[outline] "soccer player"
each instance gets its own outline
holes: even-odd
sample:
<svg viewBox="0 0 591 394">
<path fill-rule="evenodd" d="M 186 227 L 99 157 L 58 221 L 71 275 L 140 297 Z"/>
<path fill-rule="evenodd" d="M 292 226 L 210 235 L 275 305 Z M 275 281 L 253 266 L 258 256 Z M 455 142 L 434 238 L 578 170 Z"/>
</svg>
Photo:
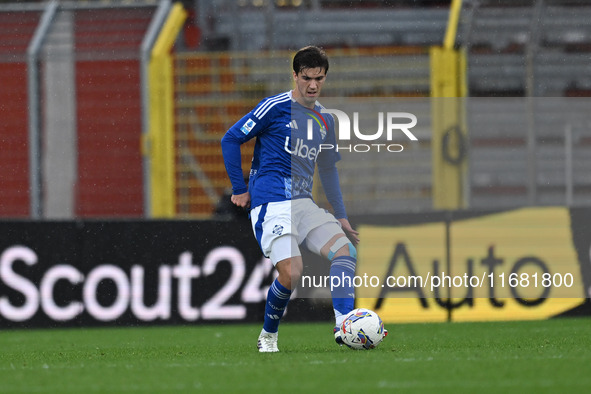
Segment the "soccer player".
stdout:
<svg viewBox="0 0 591 394">
<path fill-rule="evenodd" d="M 268 292 L 263 326 L 257 345 L 260 352 L 277 352 L 278 326 L 291 295 L 301 277 L 303 266 L 299 245 L 305 244 L 309 250 L 326 258 L 331 262 L 329 275 L 338 277 L 341 284 L 331 291 L 336 324 L 334 330 L 335 342 L 343 344 L 338 329 L 345 315 L 354 308 L 354 290 L 352 286 L 356 263 L 356 248 L 359 233 L 349 223 L 341 194 L 336 163 L 341 158 L 337 150 L 328 148 L 337 146 L 333 118 L 321 112 L 322 107 L 317 101 L 325 82 L 329 66 L 328 58 L 323 50 L 315 46 L 309 46 L 298 50 L 293 59 L 293 79 L 296 85 L 293 90 L 266 98 L 228 130 L 221 141 L 223 156 L 227 172 L 232 184 L 233 195 L 230 200 L 238 206 L 249 209 L 254 234 L 265 256 L 269 257 L 278 273 Z M 327 198 L 334 211 L 334 215 L 319 207 L 312 201 L 312 182 L 316 166 Z M 240 145 L 256 136 L 248 187 L 243 179 Z"/>
</svg>

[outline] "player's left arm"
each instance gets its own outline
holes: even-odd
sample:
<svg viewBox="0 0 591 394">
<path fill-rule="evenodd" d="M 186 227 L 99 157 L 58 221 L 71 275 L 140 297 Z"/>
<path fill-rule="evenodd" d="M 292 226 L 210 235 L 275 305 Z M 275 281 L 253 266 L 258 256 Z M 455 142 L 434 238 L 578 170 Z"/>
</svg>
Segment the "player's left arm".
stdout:
<svg viewBox="0 0 591 394">
<path fill-rule="evenodd" d="M 253 114 L 257 107 L 244 116 L 227 131 L 221 140 L 221 145 L 223 158 L 226 170 L 232 185 L 233 195 L 231 199 L 234 204 L 243 207 L 248 208 L 250 201 L 250 195 L 248 191 L 248 185 L 245 183 L 242 166 L 241 145 L 260 134 L 265 130 L 268 121 L 259 119 Z"/>
<path fill-rule="evenodd" d="M 321 153 L 318 157 L 317 164 L 319 177 L 322 183 L 327 199 L 333 208 L 335 217 L 340 221 L 342 229 L 355 246 L 359 241 L 359 233 L 351 225 L 348 219 L 342 196 L 339 179 L 338 171 L 336 164 L 341 158 L 340 154 L 335 150 L 328 150 Z M 330 115 L 325 118 L 328 124 L 328 128 L 325 142 L 333 146 L 337 145 L 335 129 L 335 122 L 333 116 Z"/>
<path fill-rule="evenodd" d="M 358 244 L 360 240 L 359 236 L 359 232 L 354 229 L 349 222 L 347 218 L 340 218 L 342 219 L 338 219 L 341 224 L 342 228 L 345 232 L 350 240 L 352 241 L 354 245 Z"/>
<path fill-rule="evenodd" d="M 343 200 L 342 193 L 340 188 L 338 171 L 334 162 L 332 165 L 319 166 L 318 171 L 319 177 L 321 181 L 328 201 L 334 209 L 334 215 L 341 224 L 343 229 L 354 244 L 359 243 L 359 233 L 355 230 L 353 228 L 349 222 Z"/>
</svg>

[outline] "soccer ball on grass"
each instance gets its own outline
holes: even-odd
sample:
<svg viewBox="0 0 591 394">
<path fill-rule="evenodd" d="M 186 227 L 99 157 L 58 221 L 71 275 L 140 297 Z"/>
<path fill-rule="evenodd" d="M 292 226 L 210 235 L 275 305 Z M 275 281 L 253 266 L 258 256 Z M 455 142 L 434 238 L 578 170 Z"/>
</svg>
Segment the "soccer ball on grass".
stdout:
<svg viewBox="0 0 591 394">
<path fill-rule="evenodd" d="M 367 350 L 375 348 L 380 343 L 387 334 L 382 321 L 378 314 L 368 309 L 362 308 L 358 308 L 347 314 L 340 328 L 342 341 L 348 346 L 353 349 L 363 349 Z"/>
</svg>

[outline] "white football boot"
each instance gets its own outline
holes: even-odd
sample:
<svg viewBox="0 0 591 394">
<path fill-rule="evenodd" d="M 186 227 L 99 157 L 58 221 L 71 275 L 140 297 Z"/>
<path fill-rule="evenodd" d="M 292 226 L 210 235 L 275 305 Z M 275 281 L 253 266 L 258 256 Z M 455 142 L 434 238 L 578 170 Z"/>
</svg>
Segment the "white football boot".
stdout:
<svg viewBox="0 0 591 394">
<path fill-rule="evenodd" d="M 280 352 L 277 346 L 278 338 L 278 333 L 268 333 L 263 330 L 260 334 L 258 338 L 257 347 L 260 352 Z"/>
</svg>

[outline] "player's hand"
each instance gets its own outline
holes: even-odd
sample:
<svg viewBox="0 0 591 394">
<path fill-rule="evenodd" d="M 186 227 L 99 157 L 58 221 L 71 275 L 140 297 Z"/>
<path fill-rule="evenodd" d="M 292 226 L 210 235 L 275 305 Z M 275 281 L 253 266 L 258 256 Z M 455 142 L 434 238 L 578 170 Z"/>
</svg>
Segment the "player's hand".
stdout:
<svg viewBox="0 0 591 394">
<path fill-rule="evenodd" d="M 247 209 L 250 207 L 250 194 L 249 192 L 245 192 L 245 193 L 237 195 L 232 195 L 231 198 L 231 202 L 240 207 Z"/>
<path fill-rule="evenodd" d="M 342 219 L 338 219 L 341 224 L 342 228 L 345 232 L 348 237 L 352 242 L 355 246 L 356 245 L 360 242 L 359 236 L 359 232 L 353 229 L 351 225 L 348 220 L 349 219 L 343 218 Z"/>
</svg>

